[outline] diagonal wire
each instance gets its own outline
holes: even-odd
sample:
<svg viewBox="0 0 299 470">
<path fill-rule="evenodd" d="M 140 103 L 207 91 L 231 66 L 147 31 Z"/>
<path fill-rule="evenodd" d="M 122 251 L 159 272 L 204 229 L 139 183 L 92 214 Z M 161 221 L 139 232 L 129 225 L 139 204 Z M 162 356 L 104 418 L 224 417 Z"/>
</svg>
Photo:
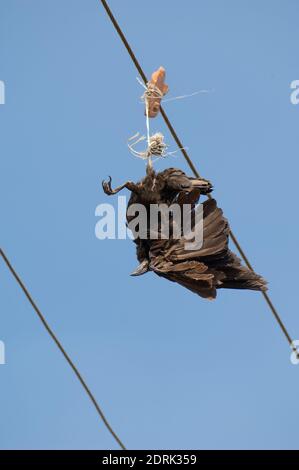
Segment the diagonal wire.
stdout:
<svg viewBox="0 0 299 470">
<path fill-rule="evenodd" d="M 122 30 L 114 16 L 106 0 L 100 0 L 105 10 L 122 41 L 144 83 L 147 84 L 148 80 L 130 45 L 127 40 Z M 160 106 L 161 114 L 178 147 L 181 151 L 190 168 L 196 177 L 200 177 L 199 173 L 188 154 L 162 106 Z M 265 300 L 276 320 L 293 351 L 296 352 L 297 357 L 299 358 L 299 354 L 293 343 L 292 339 L 280 317 L 276 308 L 267 292 L 261 291 L 262 294 Z M 253 268 L 240 244 L 230 228 L 229 234 L 241 257 L 249 269 L 253 271 Z"/>
<path fill-rule="evenodd" d="M 17 282 L 30 303 L 50 336 L 53 340 L 74 372 L 94 406 L 98 414 L 108 430 L 119 445 L 124 451 L 126 448 L 120 439 L 114 431 L 109 423 L 106 418 L 97 401 L 79 371 L 70 357 L 67 353 L 55 334 L 49 325 L 44 316 L 38 307 L 27 289 L 19 276 L 11 264 L 4 251 L 0 247 L 0 254 L 11 273 Z"/>
</svg>

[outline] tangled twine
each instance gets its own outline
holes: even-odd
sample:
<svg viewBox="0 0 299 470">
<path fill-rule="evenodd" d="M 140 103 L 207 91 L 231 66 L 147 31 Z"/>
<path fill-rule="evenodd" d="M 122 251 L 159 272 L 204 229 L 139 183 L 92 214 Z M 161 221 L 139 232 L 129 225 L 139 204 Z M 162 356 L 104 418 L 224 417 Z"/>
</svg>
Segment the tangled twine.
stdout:
<svg viewBox="0 0 299 470">
<path fill-rule="evenodd" d="M 162 92 L 156 85 L 148 81 L 146 85 L 137 77 L 136 78 L 137 80 L 140 84 L 145 90 L 142 96 L 141 97 L 142 102 L 144 102 L 147 100 L 161 98 L 159 99 L 163 99 L 164 94 Z"/>
<path fill-rule="evenodd" d="M 139 132 L 130 138 L 128 142 L 133 141 L 132 144 L 128 143 L 128 146 L 132 154 L 137 157 L 148 161 L 148 165 L 152 165 L 151 158 L 154 157 L 164 157 L 175 154 L 179 149 L 175 151 L 171 152 L 167 152 L 168 145 L 164 142 L 164 138 L 163 134 L 159 132 L 154 134 L 150 137 L 149 110 L 149 101 L 152 99 L 158 99 L 162 100 L 164 96 L 163 92 L 154 84 L 152 82 L 148 82 L 145 86 L 138 77 L 136 77 L 138 81 L 145 90 L 141 98 L 145 105 L 146 113 L 146 122 L 147 136 L 139 136 Z M 147 139 L 147 149 L 144 151 L 137 151 L 134 147 L 139 143 Z M 184 98 L 188 96 L 192 96 L 199 92 L 195 92 L 194 94 L 175 97 L 172 99 L 179 99 Z"/>
<path fill-rule="evenodd" d="M 138 143 L 147 139 L 144 135 L 139 137 L 139 133 L 136 134 L 129 139 L 129 142 L 133 140 L 132 144 L 128 143 L 128 146 L 132 154 L 137 157 L 144 159 L 148 159 L 153 156 L 160 157 L 165 157 L 169 154 L 167 151 L 168 146 L 164 141 L 164 137 L 162 133 L 158 132 L 149 137 L 147 150 L 143 151 L 136 151 L 134 148 Z"/>
</svg>

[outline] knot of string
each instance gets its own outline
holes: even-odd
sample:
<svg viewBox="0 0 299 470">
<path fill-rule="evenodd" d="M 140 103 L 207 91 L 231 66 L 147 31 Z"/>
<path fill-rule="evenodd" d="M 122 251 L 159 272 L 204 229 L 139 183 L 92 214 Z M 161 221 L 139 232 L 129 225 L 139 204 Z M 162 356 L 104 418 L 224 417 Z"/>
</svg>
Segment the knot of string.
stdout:
<svg viewBox="0 0 299 470">
<path fill-rule="evenodd" d="M 144 135 L 139 137 L 139 133 L 136 134 L 128 140 L 133 142 L 132 143 L 128 143 L 128 147 L 133 155 L 145 160 L 149 159 L 153 156 L 160 157 L 165 157 L 169 154 L 167 151 L 168 146 L 164 141 L 164 137 L 162 133 L 158 132 L 147 138 Z M 139 143 L 147 139 L 147 147 L 145 151 L 136 151 L 134 147 Z"/>
</svg>

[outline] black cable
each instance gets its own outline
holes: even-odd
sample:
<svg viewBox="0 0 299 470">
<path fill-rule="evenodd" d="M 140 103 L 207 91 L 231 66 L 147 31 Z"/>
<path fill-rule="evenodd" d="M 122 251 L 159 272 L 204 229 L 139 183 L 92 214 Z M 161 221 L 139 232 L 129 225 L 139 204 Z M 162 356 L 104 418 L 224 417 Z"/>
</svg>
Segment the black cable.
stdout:
<svg viewBox="0 0 299 470">
<path fill-rule="evenodd" d="M 19 276 L 12 266 L 9 260 L 2 249 L 0 247 L 0 254 L 7 266 L 13 276 L 19 285 L 41 321 L 46 330 L 57 346 L 70 366 L 77 377 L 94 406 L 98 414 L 108 430 L 119 445 L 121 449 L 126 450 L 126 448 L 120 439 L 111 427 L 99 405 L 79 371 L 69 356 L 53 331 L 50 327 L 46 320 L 44 316 L 38 307 Z"/>
<path fill-rule="evenodd" d="M 113 25 L 127 50 L 141 77 L 145 84 L 147 83 L 147 78 L 139 62 L 136 57 L 123 32 L 115 18 L 106 1 L 107 0 L 100 0 Z M 200 175 L 184 147 L 162 106 L 160 108 L 161 114 L 169 130 L 187 162 L 190 168 L 196 177 L 200 177 Z M 299 355 L 287 330 L 269 296 L 267 292 L 261 291 L 269 307 L 291 347 L 297 354 L 298 359 Z M 231 229 L 229 234 L 241 257 L 249 269 L 253 271 L 253 268 L 240 244 Z"/>
</svg>

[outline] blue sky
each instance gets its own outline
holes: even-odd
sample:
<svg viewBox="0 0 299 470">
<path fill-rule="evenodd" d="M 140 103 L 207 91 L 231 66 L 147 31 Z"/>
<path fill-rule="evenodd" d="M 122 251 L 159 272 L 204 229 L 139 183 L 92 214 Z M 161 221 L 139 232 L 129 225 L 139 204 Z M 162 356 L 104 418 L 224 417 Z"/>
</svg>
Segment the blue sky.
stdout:
<svg viewBox="0 0 299 470">
<path fill-rule="evenodd" d="M 299 367 L 291 364 L 289 347 L 259 292 L 220 291 L 216 302 L 205 301 L 179 286 L 149 274 L 137 279 L 128 275 L 136 267 L 135 248 L 130 240 L 98 240 L 94 235 L 96 205 L 112 201 L 103 194 L 99 182 L 111 173 L 117 185 L 127 179 L 138 180 L 144 173 L 144 163 L 129 154 L 126 139 L 137 131 L 145 132 L 143 110 L 139 100 L 142 90 L 136 79 L 136 71 L 97 0 L 2 0 L 0 4 L 0 79 L 6 83 L 6 104 L 0 106 L 0 175 L 1 243 L 45 315 L 86 379 L 110 421 L 129 449 L 227 449 L 298 448 L 298 409 Z M 299 339 L 297 284 L 298 233 L 297 212 L 299 105 L 290 104 L 290 83 L 299 78 L 297 46 L 299 3 L 295 0 L 226 0 L 150 1 L 109 1 L 147 74 L 164 64 L 171 97 L 209 88 L 215 92 L 165 104 L 167 112 L 201 174 L 214 183 L 214 194 L 257 271 L 269 281 L 271 295 L 294 339 Z M 6 365 L 0 365 L 0 447 L 4 449 L 112 449 L 118 447 L 103 426 L 79 384 L 4 265 L 0 261 L 0 338 L 6 345 Z M 158 170 L 174 165 L 189 171 L 180 153 L 156 164 Z M 160 116 L 152 124 L 153 131 L 162 131 L 173 151 L 175 145 Z"/>
</svg>

